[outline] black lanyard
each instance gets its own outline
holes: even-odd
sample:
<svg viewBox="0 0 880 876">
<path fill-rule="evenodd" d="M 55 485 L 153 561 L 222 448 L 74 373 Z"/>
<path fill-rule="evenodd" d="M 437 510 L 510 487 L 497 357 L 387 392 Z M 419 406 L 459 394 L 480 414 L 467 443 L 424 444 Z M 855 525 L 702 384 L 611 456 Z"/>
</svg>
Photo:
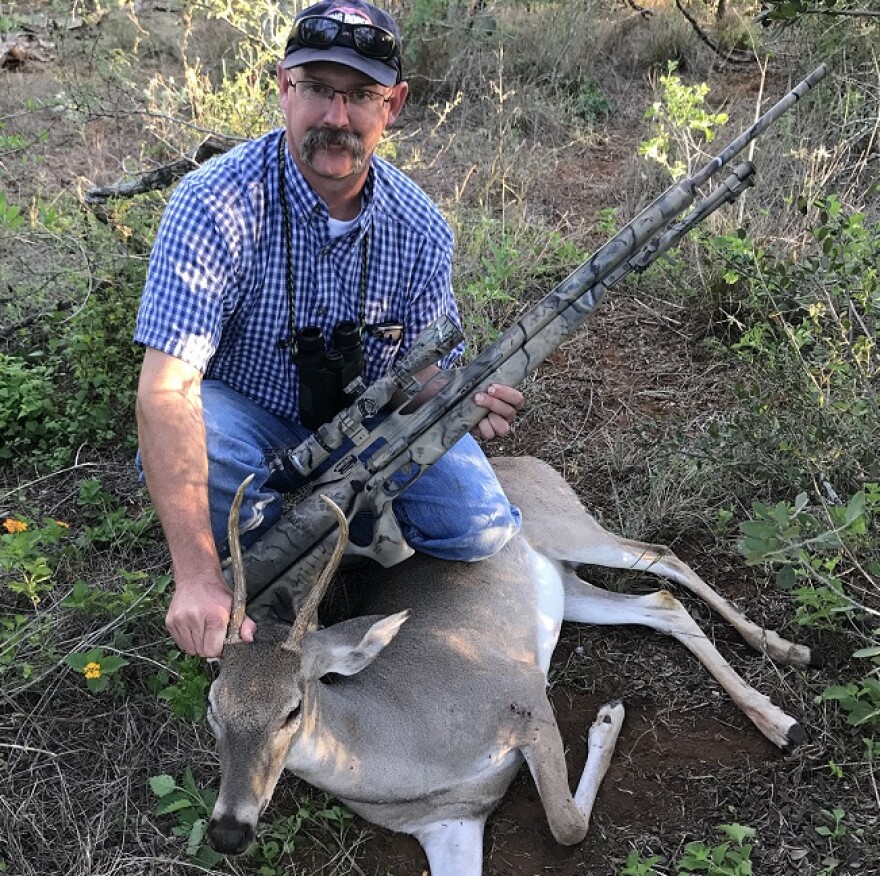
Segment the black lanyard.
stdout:
<svg viewBox="0 0 880 876">
<path fill-rule="evenodd" d="M 279 140 L 278 152 L 279 196 L 282 207 L 285 243 L 286 283 L 289 306 L 288 337 L 277 342 L 279 347 L 289 346 L 294 357 L 297 352 L 295 309 L 295 276 L 293 268 L 293 254 L 292 225 L 288 195 L 285 189 L 285 154 L 286 138 L 283 131 Z M 369 234 L 365 232 L 362 239 L 358 324 L 361 333 L 365 324 L 368 272 Z"/>
</svg>

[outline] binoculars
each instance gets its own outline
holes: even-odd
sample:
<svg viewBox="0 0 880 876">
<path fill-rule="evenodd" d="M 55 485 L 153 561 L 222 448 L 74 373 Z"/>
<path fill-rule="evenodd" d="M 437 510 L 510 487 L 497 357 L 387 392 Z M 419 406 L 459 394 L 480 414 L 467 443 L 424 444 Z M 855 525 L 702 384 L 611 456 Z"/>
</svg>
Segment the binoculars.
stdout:
<svg viewBox="0 0 880 876">
<path fill-rule="evenodd" d="M 356 395 L 345 392 L 347 387 L 363 375 L 363 353 L 359 325 L 353 321 L 341 321 L 334 327 L 332 335 L 332 348 L 328 348 L 321 330 L 318 326 L 307 326 L 297 332 L 297 350 L 295 358 L 299 377 L 299 418 L 302 425 L 313 431 L 333 419 L 336 414 L 354 401 Z"/>
</svg>

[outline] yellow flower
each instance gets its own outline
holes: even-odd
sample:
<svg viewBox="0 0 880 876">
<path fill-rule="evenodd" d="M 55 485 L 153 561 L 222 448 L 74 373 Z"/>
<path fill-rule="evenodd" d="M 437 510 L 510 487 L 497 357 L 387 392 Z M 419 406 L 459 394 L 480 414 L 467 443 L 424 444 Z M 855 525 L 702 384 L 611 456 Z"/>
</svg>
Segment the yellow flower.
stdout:
<svg viewBox="0 0 880 876">
<path fill-rule="evenodd" d="M 99 663 L 92 661 L 86 664 L 83 671 L 86 679 L 97 679 L 101 677 L 101 668 Z"/>
<path fill-rule="evenodd" d="M 63 528 L 68 529 L 70 528 L 70 524 L 66 522 L 60 520 L 56 520 L 54 521 L 56 525 Z"/>
<path fill-rule="evenodd" d="M 10 533 L 14 533 L 26 531 L 28 528 L 28 523 L 12 518 L 7 518 L 3 524 L 4 528 Z"/>
</svg>

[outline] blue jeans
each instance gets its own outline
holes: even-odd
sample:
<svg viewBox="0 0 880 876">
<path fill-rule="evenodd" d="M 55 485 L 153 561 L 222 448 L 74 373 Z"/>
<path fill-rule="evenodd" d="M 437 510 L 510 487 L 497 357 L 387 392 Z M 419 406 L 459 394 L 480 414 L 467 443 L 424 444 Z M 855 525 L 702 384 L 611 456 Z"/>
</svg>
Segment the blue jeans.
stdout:
<svg viewBox="0 0 880 876">
<path fill-rule="evenodd" d="M 289 470 L 274 473 L 268 465 L 278 452 L 296 446 L 310 434 L 302 425 L 283 420 L 217 380 L 203 380 L 201 388 L 209 463 L 209 491 L 212 531 L 222 557 L 227 553 L 227 516 L 234 494 L 247 475 L 256 474 L 243 499 L 241 514 L 242 545 L 246 548 L 281 517 L 283 494 L 298 491 L 308 480 Z M 521 528 L 521 511 L 508 502 L 482 450 L 472 436 L 466 435 L 395 500 L 392 507 L 407 541 L 414 549 L 443 559 L 473 561 L 485 558 L 499 551 Z M 315 474 L 321 473 L 345 451 L 339 450 Z"/>
</svg>

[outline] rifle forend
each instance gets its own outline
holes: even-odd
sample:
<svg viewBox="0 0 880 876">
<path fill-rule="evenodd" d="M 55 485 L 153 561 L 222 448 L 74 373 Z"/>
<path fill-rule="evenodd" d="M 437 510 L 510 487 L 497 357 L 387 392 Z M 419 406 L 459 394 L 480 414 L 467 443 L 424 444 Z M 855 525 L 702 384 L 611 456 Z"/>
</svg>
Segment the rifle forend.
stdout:
<svg viewBox="0 0 880 876">
<path fill-rule="evenodd" d="M 517 385 L 583 324 L 609 288 L 633 270 L 641 271 L 719 207 L 736 199 L 752 182 L 754 168 L 747 161 L 736 166 L 725 180 L 688 214 L 678 219 L 697 200 L 699 188 L 815 86 L 828 72 L 823 63 L 699 171 L 669 188 L 467 366 L 438 374 L 435 378 L 443 387 L 412 414 L 397 410 L 368 434 L 357 409 L 361 399 L 308 442 L 287 454 L 307 469 L 348 437 L 354 445 L 319 481 L 314 493 L 298 504 L 246 552 L 244 561 L 250 597 L 249 612 L 256 619 L 266 615 L 289 616 L 328 548 L 337 521 L 319 496 L 326 495 L 350 518 L 360 510 L 371 510 L 375 520 L 374 539 L 367 548 L 348 547 L 350 552 L 364 554 L 389 567 L 412 553 L 402 536 L 390 508 L 391 502 L 479 421 L 486 412 L 473 401 L 473 394 L 493 383 Z M 369 399 L 391 398 L 387 385 L 381 385 Z M 421 348 L 433 349 L 428 339 Z"/>
</svg>

